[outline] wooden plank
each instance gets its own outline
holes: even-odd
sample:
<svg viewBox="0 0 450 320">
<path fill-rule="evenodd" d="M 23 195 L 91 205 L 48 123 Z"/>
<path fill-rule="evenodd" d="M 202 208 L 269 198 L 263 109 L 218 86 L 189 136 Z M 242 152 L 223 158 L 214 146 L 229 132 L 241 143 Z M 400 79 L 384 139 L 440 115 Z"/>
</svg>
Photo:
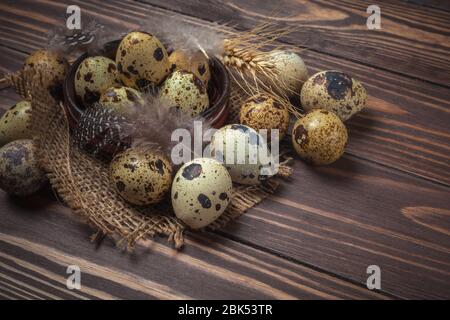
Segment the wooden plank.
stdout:
<svg viewBox="0 0 450 320">
<path fill-rule="evenodd" d="M 282 25 L 291 26 L 299 31 L 284 39 L 295 44 L 301 43 L 310 49 L 386 70 L 391 70 L 420 79 L 446 86 L 450 86 L 450 58 L 448 54 L 450 43 L 448 21 L 450 21 L 450 12 L 410 4 L 406 6 L 398 1 L 377 1 L 376 3 L 381 9 L 381 30 L 368 30 L 366 24 L 368 15 L 366 11 L 369 5 L 373 5 L 374 1 L 352 0 L 319 0 L 311 1 L 307 0 L 261 1 L 255 0 L 245 1 L 233 0 L 229 1 L 215 0 L 206 2 L 177 0 L 169 2 L 160 0 L 139 0 L 144 2 L 154 4 L 164 8 L 191 15 L 211 21 L 226 21 L 237 25 L 241 28 L 249 28 L 263 21 L 276 21 Z"/>
<path fill-rule="evenodd" d="M 343 159 L 334 166 L 315 169 L 305 166 L 300 161 L 296 163 L 296 176 L 290 188 L 286 187 L 272 202 L 266 201 L 259 207 L 270 212 L 264 220 L 254 218 L 263 215 L 256 210 L 252 211 L 226 230 L 228 236 L 307 263 L 362 283 L 365 283 L 365 268 L 375 260 L 382 263 L 383 281 L 383 289 L 404 297 L 448 297 L 448 239 L 445 233 L 448 229 L 445 224 L 448 207 L 448 189 L 431 184 L 347 157 Z M 380 104 L 388 110 L 393 110 L 392 105 Z M 434 94 L 425 100 L 433 99 Z M 361 195 L 353 198 L 352 194 Z M 125 17 L 127 12 L 123 10 Z"/>
<path fill-rule="evenodd" d="M 448 11 L 450 11 L 450 2 L 449 2 L 446 0 L 407 0 L 407 2 L 411 2 L 416 4 L 425 6 L 438 9 L 442 9 Z"/>
<path fill-rule="evenodd" d="M 220 233 L 229 238 L 238 240 L 302 263 L 306 263 L 315 267 L 364 284 L 367 276 L 364 270 L 371 264 L 380 265 L 383 273 L 383 291 L 403 297 L 440 298 L 449 296 L 448 277 L 450 263 L 448 231 L 449 189 L 441 187 L 357 160 L 346 157 L 333 166 L 313 169 L 299 161 L 295 162 L 295 174 L 291 183 L 287 183 L 277 194 L 243 216 Z M 47 206 L 55 206 L 43 195 L 29 201 L 28 207 L 20 208 L 20 200 L 13 202 L 5 196 L 0 201 L 3 222 L 10 221 L 5 225 L 1 225 L 0 232 L 8 230 L 17 235 L 16 230 L 19 226 L 26 229 L 23 234 L 28 234 L 28 228 L 36 229 L 37 234 L 48 234 L 49 241 L 58 242 L 59 236 L 46 231 L 49 226 L 43 225 L 41 210 L 48 211 Z M 72 243 L 80 244 L 86 242 L 84 249 L 92 245 L 87 243 L 88 231 L 81 234 L 74 234 L 70 241 L 63 241 L 72 253 L 74 249 Z M 55 221 L 53 216 L 49 218 L 52 229 L 64 229 L 65 221 Z M 225 249 L 229 240 L 215 240 Z M 21 221 L 21 216 L 34 217 L 33 221 Z M 192 241 L 188 241 L 188 248 L 196 244 Z M 108 249 L 108 255 L 113 255 L 113 249 Z M 65 211 L 58 206 L 57 212 Z M 205 243 L 203 251 L 209 247 Z M 69 231 L 61 230 L 63 234 Z"/>
<path fill-rule="evenodd" d="M 0 56 L 2 57 L 2 61 L 0 64 L 0 76 L 4 74 L 7 74 L 15 71 L 21 68 L 22 65 L 24 61 L 25 58 L 26 60 L 26 55 L 15 50 L 8 48 L 4 47 L 0 45 Z"/>
<path fill-rule="evenodd" d="M 450 298 L 450 193 L 448 187 L 443 187 L 346 156 L 333 166 L 313 168 L 296 160 L 294 167 L 295 171 L 292 183 L 285 184 L 279 192 L 249 212 L 223 231 L 224 234 L 241 241 L 249 241 L 278 254 L 295 259 L 362 283 L 367 279 L 366 268 L 370 265 L 379 265 L 382 273 L 382 290 L 406 298 Z"/>
<path fill-rule="evenodd" d="M 370 96 L 367 110 L 348 122 L 350 137 L 348 149 L 349 153 L 364 158 L 418 175 L 450 186 L 450 162 L 448 152 L 450 148 L 450 129 L 448 125 L 450 121 L 450 91 L 444 88 L 365 66 L 311 51 L 305 51 L 303 56 L 311 72 L 327 69 L 337 69 L 344 70 L 362 81 L 367 88 Z M 8 21 L 8 24 L 0 24 L 0 38 L 2 42 L 18 49 L 30 52 L 40 47 L 45 39 L 45 32 L 53 27 L 54 23 L 63 23 L 66 4 L 40 0 L 38 4 L 23 2 L 3 6 L 4 16 L 0 15 L 0 21 Z M 74 1 L 70 2 L 81 6 L 84 17 L 95 18 L 115 30 L 126 30 L 138 28 L 141 19 L 160 19 L 172 13 L 165 10 L 134 2 L 115 0 L 100 4 L 93 0 L 89 2 Z M 208 26 L 206 22 L 185 17 L 192 23 Z M 33 5 L 33 13 L 28 12 Z M 119 5 L 121 10 L 114 10 Z M 8 37 L 1 36 L 8 33 Z"/>
<path fill-rule="evenodd" d="M 16 286 L 38 295 L 51 298 L 82 298 L 173 299 L 185 298 L 218 299 L 353 299 L 364 298 L 385 299 L 383 295 L 314 270 L 219 236 L 205 233 L 190 236 L 186 247 L 178 252 L 162 241 L 144 241 L 133 254 L 122 253 L 108 238 L 98 248 L 87 240 L 92 231 L 76 219 L 68 209 L 53 201 L 51 195 L 42 194 L 33 199 L 27 198 L 27 204 L 20 200 L 11 198 L 0 191 L 0 209 L 2 216 L 0 223 L 0 280 L 5 279 Z M 70 265 L 80 266 L 82 291 L 67 291 L 65 280 L 67 276 L 66 269 Z"/>
<path fill-rule="evenodd" d="M 4 112 L 21 100 L 21 97 L 15 93 L 15 92 L 12 88 L 8 88 L 6 89 L 0 90 L 0 115 L 3 115 Z"/>
<path fill-rule="evenodd" d="M 347 149 L 347 153 L 370 160 L 448 185 L 450 185 L 450 126 L 450 90 L 398 76 L 394 74 L 343 62 L 331 57 L 324 61 L 317 60 L 312 52 L 307 52 L 304 59 L 313 72 L 326 69 L 335 69 L 344 70 L 358 78 L 364 83 L 369 93 L 367 108 L 345 123 L 349 131 L 349 141 Z"/>
<path fill-rule="evenodd" d="M 34 299 L 83 299 L 100 298 L 104 299 L 125 298 L 141 299 L 146 298 L 172 298 L 168 292 L 163 293 L 153 293 L 153 286 L 159 287 L 159 283 L 149 283 L 143 287 L 136 284 L 142 280 L 137 281 L 134 277 L 124 279 L 127 276 L 116 275 L 119 279 L 112 282 L 104 277 L 100 277 L 98 273 L 83 275 L 83 279 L 87 278 L 87 283 L 83 280 L 82 293 L 68 291 L 65 287 L 66 265 L 52 261 L 48 256 L 36 254 L 39 250 L 54 252 L 53 248 L 40 246 L 25 250 L 18 244 L 17 240 L 3 241 L 0 234 L 0 281 L 4 280 L 13 292 L 18 292 L 26 290 L 28 296 Z M 291 297 L 298 298 L 384 298 L 380 295 L 372 295 L 366 290 L 339 280 L 332 280 L 332 277 L 300 266 L 293 267 L 294 263 L 289 263 L 285 271 L 278 269 L 281 273 L 295 274 L 294 280 L 288 281 L 298 281 L 298 277 L 304 270 L 308 270 L 305 279 L 314 279 L 314 273 L 321 276 L 312 282 L 320 289 L 319 293 L 316 288 L 309 288 L 304 292 Z M 43 219 L 40 213 L 35 211 L 47 210 L 46 206 L 52 206 L 52 200 L 48 193 L 37 194 L 25 207 L 18 199 L 12 200 L 0 191 L 0 209 L 3 219 L 5 214 L 10 216 L 10 225 L 0 225 L 0 232 L 15 230 L 14 226 L 21 225 L 33 228 L 37 233 L 36 238 L 41 233 L 48 233 L 52 244 L 62 236 L 66 239 L 66 231 L 62 230 L 60 236 L 51 232 L 44 231 L 44 227 L 36 225 L 34 221 L 20 221 L 16 219 L 22 214 L 28 215 L 30 219 Z M 87 237 L 88 231 L 84 230 L 82 234 L 74 235 L 74 239 L 65 240 L 60 244 L 71 252 L 77 243 L 83 243 L 91 254 L 96 255 L 95 246 L 89 243 Z M 20 98 L 10 89 L 0 91 L 0 114 L 16 102 Z M 244 246 L 237 246 L 238 252 L 246 255 L 246 259 L 253 264 L 258 258 L 254 257 L 261 254 L 257 250 L 243 250 Z M 275 259 L 270 266 L 266 259 L 260 262 L 266 268 L 274 269 L 279 268 L 281 259 Z M 229 240 L 224 241 L 216 236 L 214 240 L 220 244 L 221 251 L 230 250 Z M 65 222 L 49 219 L 51 223 L 51 229 L 64 229 Z M 121 254 L 109 243 L 107 252 L 108 256 Z M 235 298 L 234 293 L 231 289 L 226 297 L 219 292 L 214 298 Z M 159 271 L 169 268 L 171 263 L 176 263 L 176 256 L 164 266 L 157 267 Z M 331 281 L 331 287 L 329 293 L 321 287 Z M 209 243 L 204 243 L 202 247 L 205 252 L 212 253 L 208 247 Z M 57 206 L 59 210 L 69 215 L 67 208 Z M 244 287 L 239 293 L 244 297 L 248 297 Z M 279 298 L 283 297 L 280 289 L 273 297 Z M 148 258 L 150 265 L 153 260 L 161 260 L 152 256 Z M 164 247 L 165 254 L 171 256 L 170 249 Z M 86 268 L 95 268 L 97 265 L 87 263 Z M 195 242 L 189 241 L 189 247 L 199 245 Z M 343 288 L 335 285 L 334 281 L 338 281 Z M 302 288 L 302 284 L 295 282 L 295 286 Z M 212 281 L 211 286 L 217 286 L 216 281 Z M 197 257 L 204 263 L 204 256 Z M 112 258 L 105 257 L 103 261 L 108 261 Z M 200 271 L 198 278 L 204 278 Z M 178 281 L 175 275 L 172 281 Z M 203 236 L 200 241 L 206 242 Z M 215 254 L 223 255 L 222 251 Z M 270 255 L 262 254 L 264 258 Z M 64 253 L 58 252 L 60 257 Z M 21 240 L 21 243 L 30 244 Z M 256 291 L 254 298 L 258 297 Z M 280 274 L 273 277 L 279 278 Z M 91 284 L 97 289 L 91 288 Z M 10 291 L 9 297 L 13 296 Z M 198 296 L 204 298 L 209 296 Z M 262 272 L 267 273 L 267 269 Z M 0 292 L 5 291 L 0 288 Z"/>
</svg>

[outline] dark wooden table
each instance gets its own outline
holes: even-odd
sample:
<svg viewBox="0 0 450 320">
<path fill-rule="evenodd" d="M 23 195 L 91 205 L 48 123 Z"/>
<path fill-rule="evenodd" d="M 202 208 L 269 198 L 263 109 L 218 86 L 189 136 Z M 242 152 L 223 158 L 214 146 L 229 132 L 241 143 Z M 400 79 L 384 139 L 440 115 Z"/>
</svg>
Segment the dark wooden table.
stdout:
<svg viewBox="0 0 450 320">
<path fill-rule="evenodd" d="M 366 8 L 374 1 L 338 0 L 231 1 L 165 0 L 16 1 L 4 0 L 0 2 L 0 73 L 18 70 L 27 55 L 44 44 L 46 33 L 56 25 L 65 23 L 67 5 L 74 4 L 81 6 L 83 17 L 95 18 L 109 27 L 124 30 L 137 27 L 141 19 L 161 19 L 174 14 L 192 23 L 226 22 L 242 30 L 273 18 L 274 11 L 280 24 L 300 26 L 299 30 L 281 41 L 308 46 L 303 56 L 311 72 L 327 69 L 342 69 L 365 83 L 370 95 L 367 109 L 348 123 L 350 138 L 348 149 L 343 158 L 331 166 L 315 168 L 296 160 L 294 179 L 277 193 L 220 232 L 188 234 L 186 246 L 178 252 L 162 239 L 142 243 L 132 255 L 122 252 L 108 239 L 97 247 L 88 241 L 92 231 L 80 221 L 47 190 L 25 200 L 15 199 L 0 191 L 0 299 L 101 299 L 146 298 L 169 299 L 185 298 L 308 299 L 359 299 L 450 298 L 450 8 L 447 1 L 375 1 L 381 8 L 381 30 L 368 30 Z M 66 267 L 78 264 L 82 273 L 82 289 L 73 291 L 66 288 Z M 366 287 L 368 265 L 378 265 L 381 270 L 381 290 L 370 291 Z M 19 99 L 10 88 L 0 91 L 1 114 Z"/>
</svg>

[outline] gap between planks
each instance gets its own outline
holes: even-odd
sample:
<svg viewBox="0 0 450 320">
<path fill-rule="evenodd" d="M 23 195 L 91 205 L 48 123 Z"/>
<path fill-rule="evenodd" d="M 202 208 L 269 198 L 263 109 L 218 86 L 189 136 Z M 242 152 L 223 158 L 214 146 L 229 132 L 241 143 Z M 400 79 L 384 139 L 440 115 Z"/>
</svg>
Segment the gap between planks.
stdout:
<svg viewBox="0 0 450 320">
<path fill-rule="evenodd" d="M 305 267 L 318 272 L 325 274 L 337 279 L 347 282 L 364 289 L 368 289 L 364 284 L 354 280 L 345 277 L 330 271 L 317 266 L 294 258 L 286 255 L 280 252 L 258 245 L 247 240 L 241 238 L 237 236 L 234 236 L 223 231 L 218 230 L 213 232 L 213 233 L 224 237 L 230 240 L 240 244 L 245 245 L 254 249 L 280 258 L 291 262 Z M 405 298 L 402 297 L 383 290 L 371 290 L 390 299 L 404 300 Z"/>
<path fill-rule="evenodd" d="M 356 60 L 342 57 L 318 50 L 309 48 L 306 50 L 310 51 L 315 52 L 338 59 L 351 62 L 360 65 L 376 69 L 405 78 L 427 83 L 434 86 L 450 89 L 450 85 L 445 85 L 426 80 L 412 76 L 404 74 L 400 72 L 366 64 Z M 354 157 L 358 159 L 367 161 L 371 163 L 376 164 L 384 168 L 389 168 L 413 177 L 425 180 L 432 183 L 436 183 L 438 185 L 450 188 L 450 184 L 428 177 L 423 176 L 413 172 L 391 166 L 375 160 L 368 159 L 364 157 L 346 151 L 345 154 L 351 157 Z M 151 3 L 149 3 L 144 0 L 133 0 L 134 2 L 146 5 L 147 6 L 156 8 L 164 12 L 171 13 L 175 13 L 182 16 L 204 21 L 212 23 L 216 23 L 216 21 L 210 20 L 205 19 L 194 15 L 181 12 L 177 10 L 170 10 L 162 6 Z M 295 44 L 282 40 L 278 40 L 279 42 L 291 45 L 295 45 Z M 243 30 L 236 27 L 236 26 L 230 26 L 238 31 Z"/>
<path fill-rule="evenodd" d="M 331 277 L 363 289 L 367 289 L 363 284 L 348 278 L 341 276 L 335 274 L 335 273 L 326 270 L 287 256 L 257 245 L 250 242 L 241 240 L 239 237 L 228 236 L 224 233 L 220 232 L 211 232 L 218 236 L 250 248 L 264 253 L 302 266 L 307 268 L 329 276 Z M 396 296 L 384 291 L 374 290 L 374 292 L 389 299 L 402 299 L 402 297 Z"/>
<path fill-rule="evenodd" d="M 424 176 L 404 169 L 392 166 L 376 160 L 368 159 L 362 156 L 357 155 L 347 151 L 346 154 L 349 156 L 354 157 L 358 159 L 365 160 L 371 163 L 377 164 L 385 168 L 389 168 L 401 172 L 405 173 L 407 175 L 412 176 L 423 179 L 432 183 L 435 183 L 441 186 L 450 187 L 450 184 L 443 182 L 433 178 Z M 175 13 L 181 16 L 187 17 L 198 20 L 203 21 L 208 21 L 207 19 L 199 18 L 193 15 L 177 12 L 179 11 L 169 10 L 157 5 L 146 2 L 142 0 L 134 0 L 134 2 L 150 7 L 153 7 L 163 12 L 171 13 Z M 393 71 L 388 70 L 386 71 L 395 74 L 400 75 L 406 78 L 415 78 Z M 24 54 L 28 54 L 21 50 L 7 46 L 1 45 L 7 48 Z M 359 65 L 363 65 L 365 64 L 356 61 L 355 64 Z M 322 54 L 334 57 L 334 56 L 327 53 L 322 53 Z M 353 61 L 353 60 L 342 58 L 342 60 L 347 61 Z M 427 82 L 425 80 L 417 79 L 418 80 Z M 314 52 L 319 52 L 318 50 Z M 379 68 L 377 69 L 384 70 Z"/>
<path fill-rule="evenodd" d="M 444 3 L 448 1 L 449 0 L 442 0 L 430 1 L 432 2 L 425 0 L 404 0 L 408 3 L 427 8 L 444 11 L 445 12 L 450 12 L 450 5 Z"/>
<path fill-rule="evenodd" d="M 437 184 L 437 185 L 446 187 L 450 189 L 450 184 L 431 177 L 428 177 L 415 172 L 410 171 L 397 167 L 392 166 L 388 164 L 375 160 L 364 157 L 353 153 L 349 151 L 345 151 L 345 155 L 369 162 L 370 163 L 378 165 L 381 167 L 391 169 L 403 173 L 408 176 L 425 180 L 426 181 Z M 23 54 L 28 55 L 29 53 L 6 45 L 0 44 L 0 46 L 19 53 Z M 10 87 L 0 86 L 0 91 L 8 89 Z M 167 12 L 173 12 L 165 9 L 157 8 L 161 10 Z M 187 16 L 189 17 L 202 20 L 193 16 Z M 134 0 L 136 1 L 140 3 L 140 0 Z M 187 15 L 179 14 L 185 16 Z M 148 5 L 151 6 L 153 5 Z"/>
<path fill-rule="evenodd" d="M 285 255 L 270 249 L 268 249 L 235 236 L 227 234 L 221 231 L 214 232 L 214 233 L 230 240 L 263 252 L 295 263 L 338 279 L 358 286 L 362 288 L 366 288 L 363 283 L 338 275 L 330 271 Z M 346 156 L 351 158 L 352 157 L 368 162 L 386 169 L 394 170 L 398 172 L 418 179 L 422 179 L 441 186 L 448 187 L 450 185 L 425 177 L 400 169 L 372 160 L 346 152 Z M 378 293 L 388 298 L 399 299 L 403 299 L 402 297 L 385 291 L 375 291 Z M 0 45 L 2 46 L 19 53 L 28 54 L 28 53 L 6 46 Z M 296 161 L 302 161 L 297 159 L 296 159 Z"/>
<path fill-rule="evenodd" d="M 450 89 L 450 84 L 448 85 L 424 79 L 411 75 L 406 74 L 399 71 L 396 71 L 385 68 L 367 63 L 354 59 L 347 57 L 343 57 L 338 55 L 334 55 L 329 52 L 325 52 L 320 50 L 309 48 L 304 48 L 309 51 L 318 53 L 332 57 L 344 61 L 355 63 L 355 64 L 379 70 L 409 79 L 423 82 L 443 88 Z M 172 10 L 157 4 L 147 2 L 144 0 L 133 0 L 134 2 L 146 5 L 147 6 L 156 8 L 162 11 L 176 13 L 183 16 L 201 20 L 212 23 L 216 23 L 216 21 L 206 19 L 202 17 L 198 17 L 192 14 L 182 12 L 178 10 Z M 298 46 L 298 45 L 289 41 L 282 39 L 278 39 L 279 42 L 290 45 Z M 239 28 L 235 25 L 229 26 L 237 31 L 244 31 L 247 30 L 243 28 Z"/>
<path fill-rule="evenodd" d="M 428 181 L 433 182 L 447 186 L 449 185 L 441 183 L 437 181 L 436 181 L 419 176 L 410 172 L 388 166 L 373 160 L 366 159 L 362 157 L 347 153 L 347 155 L 353 156 L 353 157 L 365 160 L 380 165 L 380 166 L 388 168 L 411 175 L 417 178 L 421 178 Z M 274 253 L 269 250 L 261 250 L 261 248 L 258 248 L 258 250 L 264 251 L 269 253 L 273 255 Z M 13 48 L 9 48 L 21 53 L 23 51 L 15 49 Z M 276 255 L 286 259 L 286 257 L 282 255 L 278 254 L 275 254 Z M 348 59 L 338 57 L 340 58 L 338 59 L 353 61 Z M 238 241 L 231 239 L 234 241 L 241 243 L 243 243 L 243 241 Z M 348 282 L 352 282 L 351 280 L 343 278 Z M 294 262 L 302 264 L 301 262 L 297 261 L 296 262 L 294 258 Z M 359 62 L 355 62 L 358 64 L 364 65 Z M 313 267 L 306 264 L 305 265 L 311 268 L 311 267 Z M 199 19 L 198 17 L 192 16 L 193 17 L 197 19 Z M 408 77 L 410 76 L 404 75 L 401 76 Z M 146 5 L 152 6 L 154 5 L 149 5 L 147 2 Z M 317 269 L 323 272 L 325 271 L 323 270 Z M 335 278 L 337 276 L 333 274 L 332 274 Z M 255 249 L 258 246 L 254 245 Z M 361 286 L 360 282 L 357 284 Z M 142 2 L 140 1 L 136 1 L 140 3 Z M 395 73 L 397 72 L 393 72 L 391 73 Z"/>
</svg>

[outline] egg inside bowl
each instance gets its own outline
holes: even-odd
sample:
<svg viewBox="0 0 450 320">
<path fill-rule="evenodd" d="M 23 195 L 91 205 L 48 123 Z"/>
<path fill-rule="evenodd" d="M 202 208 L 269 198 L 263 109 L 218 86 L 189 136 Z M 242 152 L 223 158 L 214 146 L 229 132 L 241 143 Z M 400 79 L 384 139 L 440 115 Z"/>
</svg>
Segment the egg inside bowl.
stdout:
<svg viewBox="0 0 450 320">
<path fill-rule="evenodd" d="M 229 77 L 227 71 L 222 63 L 216 58 L 210 58 L 209 63 L 211 74 L 211 78 L 208 85 L 207 91 L 209 99 L 209 107 L 199 115 L 205 118 L 213 128 L 219 128 L 223 126 L 228 115 L 229 109 L 230 83 Z M 70 67 L 65 79 L 63 87 L 64 97 L 64 105 L 68 118 L 70 128 L 75 128 L 82 115 L 86 108 L 77 96 L 75 88 L 75 75 L 80 64 L 91 55 L 86 52 L 79 57 Z M 117 40 L 108 43 L 104 46 L 99 55 L 106 57 L 110 59 L 114 60 L 121 40 Z"/>
</svg>

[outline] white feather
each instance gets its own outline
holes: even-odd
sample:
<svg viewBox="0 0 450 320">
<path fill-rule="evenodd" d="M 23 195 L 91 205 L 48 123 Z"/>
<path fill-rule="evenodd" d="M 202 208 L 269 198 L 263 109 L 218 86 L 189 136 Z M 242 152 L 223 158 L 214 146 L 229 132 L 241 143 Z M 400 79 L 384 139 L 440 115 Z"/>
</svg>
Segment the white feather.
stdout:
<svg viewBox="0 0 450 320">
<path fill-rule="evenodd" d="M 221 55 L 223 52 L 223 43 L 227 31 L 227 27 L 216 24 L 212 26 L 198 25 L 183 20 L 176 16 L 169 16 L 160 20 L 151 20 L 143 22 L 140 26 L 143 30 L 155 35 L 162 41 L 168 45 L 173 49 L 177 50 L 181 50 L 191 54 L 199 51 L 200 50 L 208 56 L 212 56 Z"/>
</svg>

